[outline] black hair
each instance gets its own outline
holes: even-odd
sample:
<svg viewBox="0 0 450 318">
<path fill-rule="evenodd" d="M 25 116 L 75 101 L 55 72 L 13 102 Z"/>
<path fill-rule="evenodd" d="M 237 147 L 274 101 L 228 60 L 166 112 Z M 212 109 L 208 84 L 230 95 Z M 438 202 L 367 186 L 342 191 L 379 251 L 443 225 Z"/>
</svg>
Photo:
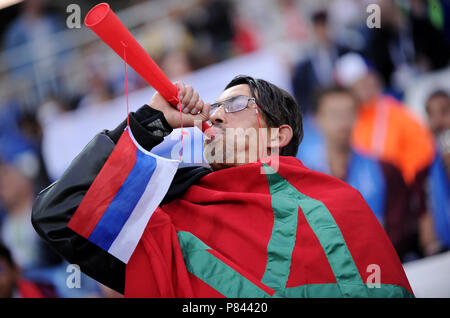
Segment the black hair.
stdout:
<svg viewBox="0 0 450 318">
<path fill-rule="evenodd" d="M 277 128 L 284 124 L 289 125 L 293 131 L 293 135 L 290 143 L 280 150 L 280 155 L 287 156 L 296 156 L 300 144 L 303 138 L 303 132 L 302 113 L 300 108 L 296 101 L 288 92 L 267 81 L 260 79 L 255 79 L 249 76 L 239 75 L 234 78 L 225 88 L 225 90 L 231 87 L 243 84 L 249 85 L 252 95 L 255 99 L 256 103 L 263 112 L 263 116 L 266 121 L 268 126 Z"/>
<path fill-rule="evenodd" d="M 311 20 L 313 24 L 327 24 L 328 20 L 328 14 L 326 9 L 320 9 L 312 14 L 311 16 Z"/>
<path fill-rule="evenodd" d="M 313 102 L 311 106 L 311 113 L 315 115 L 319 112 L 320 105 L 324 97 L 331 94 L 344 94 L 350 96 L 355 102 L 356 104 L 356 99 L 355 97 L 349 89 L 342 86 L 336 85 L 331 86 L 325 87 L 315 91 L 313 95 Z"/>
<path fill-rule="evenodd" d="M 450 98 L 450 94 L 446 91 L 442 89 L 441 89 L 434 91 L 428 96 L 426 104 L 433 98 L 438 97 Z"/>
<path fill-rule="evenodd" d="M 15 264 L 12 257 L 11 253 L 7 247 L 5 246 L 0 242 L 0 258 L 4 258 L 8 264 L 9 265 L 14 268 Z"/>
</svg>

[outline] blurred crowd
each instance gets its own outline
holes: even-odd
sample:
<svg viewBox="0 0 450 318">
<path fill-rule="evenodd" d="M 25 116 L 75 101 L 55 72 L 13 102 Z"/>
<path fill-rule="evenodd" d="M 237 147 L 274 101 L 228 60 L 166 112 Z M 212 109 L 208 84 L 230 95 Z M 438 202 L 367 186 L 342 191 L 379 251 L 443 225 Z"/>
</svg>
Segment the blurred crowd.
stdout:
<svg viewBox="0 0 450 318">
<path fill-rule="evenodd" d="M 307 167 L 340 178 L 359 190 L 390 238 L 402 262 L 407 262 L 443 252 L 450 248 L 450 4 L 447 0 L 245 0 L 153 1 L 127 1 L 128 8 L 160 8 L 161 12 L 148 21 L 133 21 L 132 33 L 172 80 L 216 63 L 263 49 L 273 49 L 289 68 L 291 87 L 284 87 L 295 96 L 303 112 L 305 136 L 297 155 Z M 27 0 L 17 5 L 17 13 L 1 31 L 0 90 L 0 297 L 111 297 L 120 296 L 81 274 L 81 288 L 68 288 L 69 265 L 40 239 L 31 224 L 31 210 L 35 195 L 58 177 L 49 172 L 43 151 L 47 128 L 64 116 L 91 109 L 94 113 L 125 92 L 123 64 L 110 62 L 112 54 L 99 40 L 78 41 L 88 33 L 67 28 L 65 6 L 52 6 L 44 0 Z M 131 69 L 128 74 L 128 90 L 135 91 L 148 85 Z M 380 18 L 380 27 L 369 27 L 368 20 Z M 381 14 L 366 9 L 371 4 L 378 4 Z M 113 9 L 119 1 L 108 1 Z M 82 35 L 70 38 L 69 33 Z"/>
</svg>

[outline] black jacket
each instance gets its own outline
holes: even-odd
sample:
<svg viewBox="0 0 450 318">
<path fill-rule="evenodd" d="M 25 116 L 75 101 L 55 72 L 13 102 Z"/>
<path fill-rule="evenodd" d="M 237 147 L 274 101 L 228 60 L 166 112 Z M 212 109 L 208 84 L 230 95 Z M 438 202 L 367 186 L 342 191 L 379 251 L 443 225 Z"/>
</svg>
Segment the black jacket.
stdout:
<svg viewBox="0 0 450 318">
<path fill-rule="evenodd" d="M 116 145 L 126 126 L 125 120 L 118 127 L 110 131 L 106 130 L 96 135 L 77 157 L 72 162 L 61 178 L 39 193 L 33 206 L 32 219 L 32 224 L 41 237 L 45 240 L 62 256 L 70 263 L 79 265 L 82 271 L 96 280 L 120 293 L 124 293 L 125 277 L 125 264 L 113 256 L 67 227 L 68 223 L 94 180 Z M 164 140 L 164 136 L 168 135 L 172 130 L 161 112 L 144 105 L 135 113 L 130 113 L 129 121 L 132 132 L 139 144 L 149 151 Z M 186 167 L 178 170 L 166 195 L 161 203 L 163 205 L 180 196 L 193 184 L 213 170 L 203 167 Z"/>
</svg>

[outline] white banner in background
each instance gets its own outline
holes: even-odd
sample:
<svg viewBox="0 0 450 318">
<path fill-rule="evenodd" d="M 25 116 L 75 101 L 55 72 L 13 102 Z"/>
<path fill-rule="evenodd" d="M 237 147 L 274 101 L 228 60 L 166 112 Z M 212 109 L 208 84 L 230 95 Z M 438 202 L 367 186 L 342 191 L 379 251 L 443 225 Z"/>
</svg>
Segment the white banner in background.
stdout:
<svg viewBox="0 0 450 318">
<path fill-rule="evenodd" d="M 412 289 L 416 297 L 421 298 L 450 298 L 450 251 L 432 256 L 406 263 L 403 266 Z"/>
<path fill-rule="evenodd" d="M 92 105 L 61 115 L 51 122 L 44 126 L 43 151 L 44 160 L 50 176 L 53 180 L 58 179 L 74 158 L 95 135 L 105 129 L 113 129 L 126 118 L 126 101 L 124 95 L 104 104 Z M 276 53 L 264 50 L 221 62 L 173 80 L 180 80 L 194 88 L 205 102 L 214 102 L 232 78 L 238 75 L 246 75 L 264 79 L 290 92 L 292 92 L 289 71 L 287 67 Z M 202 133 L 193 133 L 193 128 L 189 128 L 189 137 L 184 140 L 183 149 L 190 147 L 190 151 L 183 156 L 183 160 L 193 162 L 187 156 L 198 158 L 202 148 L 197 146 L 202 144 Z M 149 102 L 154 92 L 153 88 L 149 87 L 129 94 L 130 111 L 134 111 L 143 105 Z M 153 152 L 162 156 L 169 157 L 174 146 L 180 148 L 178 136 L 167 136 L 162 144 L 154 148 Z M 176 129 L 172 134 L 180 135 Z M 119 57 L 116 63 L 121 63 Z M 190 145 L 196 144 L 195 148 Z"/>
</svg>

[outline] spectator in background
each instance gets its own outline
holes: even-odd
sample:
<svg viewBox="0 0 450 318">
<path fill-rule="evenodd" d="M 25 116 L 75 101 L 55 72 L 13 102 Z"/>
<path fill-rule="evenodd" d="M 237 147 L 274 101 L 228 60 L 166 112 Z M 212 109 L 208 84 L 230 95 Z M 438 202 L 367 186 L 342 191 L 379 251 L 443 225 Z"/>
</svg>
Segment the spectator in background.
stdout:
<svg viewBox="0 0 450 318">
<path fill-rule="evenodd" d="M 262 37 L 261 32 L 258 28 L 258 26 L 251 21 L 245 17 L 237 10 L 233 16 L 233 23 L 235 32 L 234 36 L 232 40 L 233 50 L 233 55 L 236 56 L 253 52 L 260 48 L 263 40 Z"/>
<path fill-rule="evenodd" d="M 178 8 L 174 4 L 173 7 L 169 5 L 169 15 L 163 19 L 149 21 L 145 26 L 141 37 L 142 41 L 138 39 L 142 44 L 144 48 L 152 57 L 170 79 L 184 73 L 191 71 L 196 65 L 190 60 L 194 57 L 202 56 L 204 52 L 198 51 L 196 52 L 192 50 L 193 44 L 193 39 L 187 28 L 183 23 L 183 18 L 186 12 Z M 123 86 L 124 78 L 120 84 Z"/>
<path fill-rule="evenodd" d="M 323 137 L 313 117 L 310 113 L 314 93 L 324 87 L 335 84 L 334 77 L 334 65 L 339 56 L 346 52 L 346 49 L 333 41 L 329 34 L 328 15 L 326 10 L 320 10 L 312 15 L 313 35 L 313 42 L 306 59 L 300 62 L 295 68 L 293 74 L 292 85 L 295 97 L 303 112 L 304 120 L 304 127 L 305 135 L 297 156 L 310 169 L 322 171 L 326 167 L 325 157 L 325 146 Z"/>
<path fill-rule="evenodd" d="M 30 99 L 35 106 L 50 94 L 60 93 L 63 88 L 62 81 L 58 77 L 61 73 L 63 61 L 62 54 L 57 55 L 58 50 L 58 46 L 63 45 L 62 41 L 67 40 L 60 38 L 57 41 L 51 37 L 59 31 L 63 30 L 64 26 L 63 20 L 59 16 L 46 12 L 46 5 L 48 3 L 44 0 L 27 0 L 22 3 L 21 14 L 10 24 L 5 32 L 3 43 L 3 49 L 6 50 L 5 59 L 6 64 L 10 70 L 10 73 L 18 86 L 25 83 L 24 92 Z"/>
<path fill-rule="evenodd" d="M 416 0 L 409 1 L 409 8 L 401 8 L 395 1 L 383 0 L 378 2 L 381 8 L 381 28 L 370 28 L 368 44 L 366 48 L 366 56 L 373 61 L 387 89 L 396 94 L 401 95 L 415 75 L 445 67 L 448 63 L 450 58 L 450 47 L 443 32 L 435 27 L 430 21 L 428 12 L 431 12 L 429 5 L 436 6 L 439 1 L 432 1 Z"/>
<path fill-rule="evenodd" d="M 164 52 L 160 58 L 158 64 L 166 75 L 171 79 L 179 78 L 180 76 L 185 75 L 191 72 L 192 70 L 191 62 L 189 54 L 184 50 L 178 49 L 176 50 L 172 50 Z"/>
<path fill-rule="evenodd" d="M 92 107 L 92 105 L 99 105 L 113 98 L 114 94 L 114 80 L 117 80 L 119 86 L 123 86 L 124 79 L 120 76 L 112 72 L 106 63 L 106 59 L 98 54 L 99 50 L 98 43 L 94 42 L 85 49 L 83 56 L 82 71 L 86 74 L 85 81 L 84 93 L 79 102 L 76 108 L 80 109 L 84 107 Z M 133 88 L 134 86 L 133 76 L 130 76 L 130 87 Z M 121 65 L 121 69 L 123 72 L 123 65 Z"/>
<path fill-rule="evenodd" d="M 213 63 L 223 60 L 232 56 L 232 41 L 235 33 L 232 16 L 233 14 L 233 7 L 229 1 L 219 0 L 200 0 L 198 6 L 187 14 L 184 21 L 187 28 L 193 36 L 195 44 L 193 50 L 198 50 L 198 54 L 205 56 L 211 56 Z"/>
<path fill-rule="evenodd" d="M 34 113 L 30 112 L 28 113 L 24 112 L 21 116 L 18 123 L 21 134 L 23 134 L 26 139 L 30 141 L 36 151 L 36 157 L 38 161 L 38 171 L 33 179 L 34 189 L 35 193 L 39 192 L 46 187 L 51 183 L 45 167 L 45 164 L 43 159 L 41 150 L 42 144 L 42 127 Z"/>
<path fill-rule="evenodd" d="M 393 97 L 383 94 L 380 81 L 374 70 L 370 69 L 362 57 L 355 53 L 348 53 L 340 58 L 336 64 L 336 75 L 338 80 L 342 85 L 350 88 L 357 99 L 359 104 L 356 124 L 353 133 L 353 144 L 356 149 L 363 151 L 393 164 L 401 171 L 407 186 L 413 182 L 418 172 L 430 165 L 433 158 L 434 149 L 432 136 L 428 129 L 421 124 L 409 110 Z"/>
<path fill-rule="evenodd" d="M 448 1 L 444 0 L 440 0 L 438 5 L 434 9 L 432 5 L 431 15 L 438 18 L 436 19 L 430 18 L 431 22 L 440 30 L 444 33 L 448 43 L 450 43 L 450 4 Z M 438 12 L 437 14 L 434 12 Z M 435 21 L 437 20 L 437 24 Z"/>
<path fill-rule="evenodd" d="M 430 94 L 427 101 L 425 106 L 430 128 L 436 138 L 439 138 L 441 134 L 446 133 L 447 130 L 450 129 L 450 102 L 449 93 L 443 90 L 437 90 Z"/>
<path fill-rule="evenodd" d="M 95 73 L 88 78 L 89 89 L 80 101 L 77 108 L 91 107 L 93 105 L 101 105 L 106 102 L 112 99 L 114 95 L 113 88 L 106 78 L 104 78 L 101 74 Z"/>
<path fill-rule="evenodd" d="M 367 34 L 371 31 L 367 26 L 368 13 L 367 12 L 368 4 L 375 1 L 367 0 L 334 0 L 326 7 L 328 8 L 330 24 L 332 25 L 332 29 L 333 37 L 337 39 L 338 42 L 343 44 L 348 47 L 352 51 L 362 51 L 366 47 L 368 38 Z"/>
<path fill-rule="evenodd" d="M 334 42 L 329 33 L 328 15 L 326 10 L 320 10 L 312 15 L 312 20 L 313 42 L 305 58 L 294 68 L 292 84 L 295 97 L 303 111 L 307 113 L 311 106 L 314 91 L 327 86 L 334 84 L 334 78 L 333 74 L 335 61 L 348 50 Z"/>
<path fill-rule="evenodd" d="M 412 0 L 410 8 L 409 17 L 414 46 L 416 54 L 416 62 L 423 71 L 433 71 L 441 69 L 447 66 L 450 60 L 450 38 L 444 34 L 445 28 L 449 21 L 444 19 L 449 17 L 449 13 L 450 5 L 448 1 L 444 0 L 435 0 L 431 1 L 419 0 Z"/>
<path fill-rule="evenodd" d="M 428 190 L 428 205 L 427 209 L 431 212 L 432 219 L 437 237 L 437 240 L 432 240 L 429 249 L 429 254 L 444 249 L 450 249 L 450 98 L 448 93 L 442 90 L 438 90 L 430 95 L 426 104 L 426 110 L 428 117 L 430 127 L 436 139 L 437 148 L 435 158 L 430 168 L 428 179 L 424 188 Z"/>
<path fill-rule="evenodd" d="M 10 252 L 4 245 L 0 243 L 0 298 L 52 298 L 57 297 L 53 287 L 50 285 L 30 281 L 25 279 L 21 276 L 19 267 L 16 265 Z"/>
<path fill-rule="evenodd" d="M 357 108 L 357 102 L 348 89 L 337 87 L 325 88 L 317 97 L 316 119 L 319 127 L 325 138 L 326 150 L 326 165 L 321 172 L 334 176 L 348 183 L 358 190 L 364 198 L 390 238 L 401 260 L 411 253 L 417 253 L 417 220 L 411 216 L 408 204 L 408 190 L 399 170 L 391 164 L 376 159 L 353 148 L 351 144 L 352 131 L 356 120 Z"/>
<path fill-rule="evenodd" d="M 24 157 L 32 158 L 27 161 L 28 166 L 26 167 L 28 175 L 32 176 L 34 188 L 36 192 L 41 190 L 50 184 L 40 150 L 41 146 L 42 129 L 33 112 L 27 110 L 15 103 L 0 105 L 0 160 L 12 160 L 15 155 L 21 153 L 30 154 Z"/>
<path fill-rule="evenodd" d="M 415 58 L 415 51 L 413 37 L 410 26 L 407 19 L 393 1 L 389 0 L 382 0 L 378 3 L 381 8 L 381 28 L 370 28 L 368 44 L 366 48 L 366 55 L 374 64 L 382 81 L 386 87 L 396 94 L 400 94 L 407 84 L 406 81 L 410 80 L 417 71 L 414 64 Z"/>
<path fill-rule="evenodd" d="M 39 168 L 38 158 L 35 151 L 25 145 L 21 148 L 17 144 L 26 142 L 18 137 L 14 141 L 17 148 L 2 152 L 0 164 L 0 201 L 5 210 L 5 214 L 0 229 L 0 238 L 10 250 L 17 264 L 25 273 L 30 270 L 50 265 L 62 261 L 39 237 L 33 228 L 31 222 L 31 211 L 35 196 L 33 180 L 37 175 Z"/>
</svg>

